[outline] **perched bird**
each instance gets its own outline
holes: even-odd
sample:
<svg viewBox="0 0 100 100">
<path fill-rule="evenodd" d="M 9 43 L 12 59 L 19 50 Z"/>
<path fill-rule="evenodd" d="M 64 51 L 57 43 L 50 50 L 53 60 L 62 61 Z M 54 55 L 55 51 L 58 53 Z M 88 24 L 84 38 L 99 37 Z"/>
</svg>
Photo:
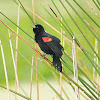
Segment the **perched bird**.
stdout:
<svg viewBox="0 0 100 100">
<path fill-rule="evenodd" d="M 38 44 L 41 49 L 44 53 L 49 54 L 52 56 L 53 60 L 53 65 L 58 68 L 56 69 L 61 72 L 62 72 L 62 65 L 60 59 L 63 53 L 62 51 L 65 49 L 61 46 L 60 41 L 57 37 L 54 36 L 49 34 L 46 32 L 45 31 L 42 25 L 38 24 L 37 25 L 36 24 L 34 28 L 33 26 L 33 31 L 35 34 L 35 40 Z"/>
</svg>

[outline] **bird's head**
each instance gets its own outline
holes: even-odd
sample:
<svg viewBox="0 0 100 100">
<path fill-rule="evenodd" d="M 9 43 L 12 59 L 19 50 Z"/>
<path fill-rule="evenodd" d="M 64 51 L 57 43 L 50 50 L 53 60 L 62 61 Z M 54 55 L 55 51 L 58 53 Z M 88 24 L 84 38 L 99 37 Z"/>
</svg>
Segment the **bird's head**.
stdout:
<svg viewBox="0 0 100 100">
<path fill-rule="evenodd" d="M 40 33 L 44 31 L 44 28 L 39 24 L 37 24 L 37 26 L 36 24 L 34 28 L 33 26 L 33 32 L 36 34 Z"/>
</svg>

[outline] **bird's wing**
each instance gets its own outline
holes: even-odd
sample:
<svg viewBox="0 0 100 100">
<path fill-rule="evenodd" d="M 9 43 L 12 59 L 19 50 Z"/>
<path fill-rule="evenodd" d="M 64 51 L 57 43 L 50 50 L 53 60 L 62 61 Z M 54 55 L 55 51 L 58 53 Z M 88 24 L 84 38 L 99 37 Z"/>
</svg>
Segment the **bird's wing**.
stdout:
<svg viewBox="0 0 100 100">
<path fill-rule="evenodd" d="M 62 56 L 62 52 L 63 48 L 60 44 L 60 40 L 54 36 L 50 35 L 49 33 L 49 35 L 45 34 L 47 35 L 42 36 L 42 40 L 46 43 L 57 56 L 60 57 Z"/>
<path fill-rule="evenodd" d="M 46 33 L 48 36 L 48 37 L 52 38 L 52 40 L 58 43 L 62 42 L 56 37 L 50 34 Z"/>
<path fill-rule="evenodd" d="M 60 50 L 64 50 L 64 48 L 63 48 L 61 44 L 60 46 L 60 42 L 62 42 L 56 37 L 47 33 L 52 40 L 55 46 L 57 46 Z"/>
</svg>

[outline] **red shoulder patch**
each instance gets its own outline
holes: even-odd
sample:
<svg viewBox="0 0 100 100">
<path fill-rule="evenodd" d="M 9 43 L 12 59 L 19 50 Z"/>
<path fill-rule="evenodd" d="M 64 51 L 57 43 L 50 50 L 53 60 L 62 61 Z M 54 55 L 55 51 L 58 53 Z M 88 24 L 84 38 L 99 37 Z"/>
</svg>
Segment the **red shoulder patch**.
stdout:
<svg viewBox="0 0 100 100">
<path fill-rule="evenodd" d="M 52 41 L 52 38 L 48 37 L 42 37 L 42 39 L 44 42 L 48 42 Z"/>
</svg>

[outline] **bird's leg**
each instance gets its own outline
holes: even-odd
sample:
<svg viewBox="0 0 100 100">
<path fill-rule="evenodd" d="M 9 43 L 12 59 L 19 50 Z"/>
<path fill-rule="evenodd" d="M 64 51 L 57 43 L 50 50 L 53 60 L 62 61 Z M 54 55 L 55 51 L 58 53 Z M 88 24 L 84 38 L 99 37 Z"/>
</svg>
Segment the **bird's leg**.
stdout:
<svg viewBox="0 0 100 100">
<path fill-rule="evenodd" d="M 62 65 L 60 59 L 57 65 L 57 70 L 61 72 L 62 72 Z"/>
<path fill-rule="evenodd" d="M 62 66 L 57 66 L 57 70 L 61 72 L 62 72 Z"/>
<path fill-rule="evenodd" d="M 43 53 L 44 57 L 48 54 L 44 53 L 44 55 Z"/>
</svg>

